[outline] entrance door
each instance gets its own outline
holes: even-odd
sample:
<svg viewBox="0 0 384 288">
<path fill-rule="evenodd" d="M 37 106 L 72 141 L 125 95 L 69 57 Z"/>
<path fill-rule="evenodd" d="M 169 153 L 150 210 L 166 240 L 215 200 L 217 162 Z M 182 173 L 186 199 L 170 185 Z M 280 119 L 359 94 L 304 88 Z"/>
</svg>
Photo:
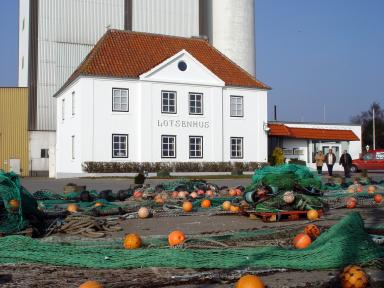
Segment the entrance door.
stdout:
<svg viewBox="0 0 384 288">
<path fill-rule="evenodd" d="M 10 171 L 14 172 L 14 173 L 19 175 L 21 174 L 20 169 L 21 168 L 20 165 L 20 159 L 10 159 Z"/>
<path fill-rule="evenodd" d="M 336 162 L 340 161 L 339 160 L 340 154 L 340 145 L 336 144 L 322 144 L 324 145 L 319 144 L 321 145 L 321 149 L 324 155 L 326 155 L 328 153 L 329 149 L 333 149 L 332 150 L 336 157 Z"/>
</svg>

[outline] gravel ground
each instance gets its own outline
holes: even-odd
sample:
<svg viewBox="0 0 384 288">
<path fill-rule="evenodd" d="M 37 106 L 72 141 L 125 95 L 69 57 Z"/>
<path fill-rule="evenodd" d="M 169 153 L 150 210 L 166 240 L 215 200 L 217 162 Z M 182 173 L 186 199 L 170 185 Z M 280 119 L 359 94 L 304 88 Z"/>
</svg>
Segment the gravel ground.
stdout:
<svg viewBox="0 0 384 288">
<path fill-rule="evenodd" d="M 244 271 L 176 269 L 167 269 L 163 268 L 107 270 L 85 269 L 44 265 L 28 265 L 0 265 L 0 286 L 5 288 L 12 287 L 77 287 L 83 282 L 90 279 L 97 280 L 103 283 L 106 288 L 127 287 L 169 287 L 192 288 L 202 287 L 213 288 L 233 287 L 236 280 Z M 189 234 L 198 234 L 210 232 L 236 231 L 244 229 L 263 229 L 275 227 L 285 227 L 291 225 L 295 227 L 307 224 L 305 221 L 266 223 L 243 216 L 207 216 L 195 215 L 183 217 L 166 217 L 143 219 L 129 219 L 122 222 L 123 231 L 109 235 L 108 237 L 120 239 L 125 233 L 134 232 L 143 236 L 168 234 L 170 230 L 179 229 L 185 231 Z M 271 271 L 260 275 L 268 288 L 311 287 L 315 288 L 332 287 L 339 287 L 336 280 L 338 271 L 332 270 L 325 271 Z M 73 182 L 79 185 L 86 185 L 88 189 L 94 189 L 98 191 L 108 189 L 115 191 L 126 188 L 133 184 L 133 179 L 116 178 L 112 179 L 62 179 L 32 178 L 21 178 L 22 183 L 29 191 L 33 192 L 39 189 L 47 189 L 57 193 L 62 192 L 63 186 L 69 182 Z M 384 208 L 377 208 L 373 209 L 356 209 L 364 218 L 366 225 L 384 224 Z M 320 226 L 330 226 L 351 210 L 339 209 L 331 211 L 316 224 Z M 384 274 L 382 270 L 366 269 L 371 278 L 371 288 L 384 287 Z M 248 185 L 251 179 L 227 179 L 215 180 L 211 179 L 208 181 L 223 186 Z M 215 276 L 213 280 L 208 281 L 202 277 L 203 273 L 210 273 Z M 155 185 L 166 180 L 150 179 L 148 183 Z M 384 174 L 373 174 L 377 180 L 382 179 Z M 191 277 L 188 282 L 182 280 L 186 275 Z"/>
<path fill-rule="evenodd" d="M 220 288 L 233 287 L 236 280 L 245 271 L 177 269 L 158 268 L 107 270 L 85 269 L 44 265 L 1 265 L 0 270 L 0 286 L 5 288 L 12 287 L 77 287 L 83 282 L 90 279 L 102 282 L 106 288 L 129 287 L 169 287 L 192 288 L 202 287 L 213 288 Z M 291 226 L 295 228 L 306 225 L 306 220 L 287 222 L 266 223 L 243 216 L 233 215 L 229 216 L 200 216 L 168 217 L 141 219 L 129 219 L 122 223 L 123 231 L 107 237 L 121 239 L 125 233 L 134 232 L 143 236 L 154 235 L 165 235 L 174 229 L 180 229 L 191 234 L 198 234 L 210 232 L 238 231 L 244 229 L 261 229 Z M 332 270 L 324 271 L 271 271 L 260 275 L 268 288 L 283 288 L 304 287 L 308 288 L 337 287 L 337 277 L 338 271 Z M 384 208 L 376 208 L 374 209 L 354 209 L 360 212 L 367 225 L 383 223 L 384 215 Z M 351 210 L 339 209 L 331 212 L 316 223 L 320 226 L 332 226 L 337 220 Z M 371 277 L 371 288 L 384 287 L 384 272 L 369 268 L 367 271 Z M 209 273 L 216 276 L 208 280 L 203 277 L 201 273 Z M 181 279 L 187 276 L 191 277 L 189 281 Z M 65 238 L 61 234 L 53 237 Z"/>
</svg>

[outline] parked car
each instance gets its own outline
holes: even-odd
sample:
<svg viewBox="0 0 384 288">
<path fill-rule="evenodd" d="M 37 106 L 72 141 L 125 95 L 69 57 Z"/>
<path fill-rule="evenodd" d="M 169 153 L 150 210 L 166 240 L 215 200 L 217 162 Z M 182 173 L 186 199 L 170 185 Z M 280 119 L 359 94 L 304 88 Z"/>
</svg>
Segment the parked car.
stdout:
<svg viewBox="0 0 384 288">
<path fill-rule="evenodd" d="M 374 150 L 370 150 L 359 159 L 355 159 L 352 161 L 351 172 L 356 172 L 360 170 L 384 170 L 384 149 L 378 149 Z"/>
</svg>

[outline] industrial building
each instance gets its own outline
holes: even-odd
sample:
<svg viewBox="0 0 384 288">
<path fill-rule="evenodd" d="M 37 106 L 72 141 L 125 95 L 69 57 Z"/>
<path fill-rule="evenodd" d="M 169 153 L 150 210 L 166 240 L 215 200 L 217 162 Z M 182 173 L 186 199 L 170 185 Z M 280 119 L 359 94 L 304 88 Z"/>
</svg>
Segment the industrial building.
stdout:
<svg viewBox="0 0 384 288">
<path fill-rule="evenodd" d="M 267 162 L 267 92 L 270 88 L 253 77 L 221 53 L 204 39 L 180 37 L 119 30 L 109 30 L 101 39 L 56 95 L 57 110 L 56 177 L 69 177 L 85 175 L 81 165 L 85 162 L 183 162 L 187 161 L 210 162 L 226 162 L 230 161 Z"/>
<path fill-rule="evenodd" d="M 0 90 L 0 169 L 7 172 L 12 171 L 18 174 L 25 176 L 29 175 L 28 125 L 28 89 L 19 87 L 15 88 L 10 88 L 2 87 Z"/>
<path fill-rule="evenodd" d="M 102 0 L 19 0 L 19 86 L 29 87 L 29 111 L 28 126 L 31 131 L 35 131 L 30 143 L 34 150 L 48 149 L 54 145 L 56 125 L 56 106 L 53 96 L 83 60 L 103 34 L 109 29 L 121 29 L 186 37 L 206 37 L 213 46 L 253 76 L 255 76 L 255 38 L 254 15 L 254 0 Z M 38 169 L 47 173 L 49 169 L 47 159 L 30 159 L 36 163 Z"/>
</svg>

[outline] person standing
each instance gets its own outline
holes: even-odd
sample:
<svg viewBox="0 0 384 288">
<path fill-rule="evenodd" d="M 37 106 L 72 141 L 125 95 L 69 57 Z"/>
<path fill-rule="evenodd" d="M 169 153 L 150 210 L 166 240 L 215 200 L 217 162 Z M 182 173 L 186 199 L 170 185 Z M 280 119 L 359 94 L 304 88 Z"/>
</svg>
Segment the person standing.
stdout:
<svg viewBox="0 0 384 288">
<path fill-rule="evenodd" d="M 329 177 L 330 176 L 332 176 L 333 172 L 333 167 L 336 161 L 336 157 L 332 150 L 333 149 L 329 149 L 328 153 L 327 153 L 325 158 L 328 170 Z"/>
<path fill-rule="evenodd" d="M 350 171 L 352 164 L 352 160 L 351 155 L 346 151 L 348 150 L 344 150 L 344 151 L 341 157 L 340 158 L 339 164 L 343 166 L 344 170 L 345 178 L 350 178 Z"/>
<path fill-rule="evenodd" d="M 317 169 L 319 175 L 322 175 L 322 169 L 324 162 L 324 156 L 322 152 L 323 151 L 318 151 L 315 156 L 316 165 Z"/>
</svg>

